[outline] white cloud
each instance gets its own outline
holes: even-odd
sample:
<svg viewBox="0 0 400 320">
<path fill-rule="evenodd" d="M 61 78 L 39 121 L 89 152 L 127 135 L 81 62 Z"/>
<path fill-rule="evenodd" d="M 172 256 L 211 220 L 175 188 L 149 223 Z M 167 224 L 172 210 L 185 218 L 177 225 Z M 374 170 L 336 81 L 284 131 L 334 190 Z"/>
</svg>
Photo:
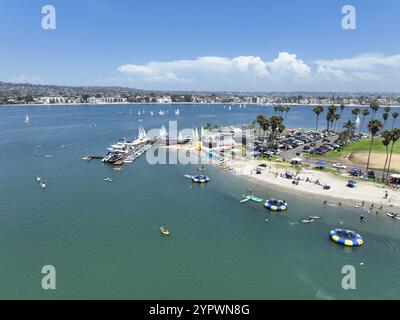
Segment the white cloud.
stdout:
<svg viewBox="0 0 400 320">
<path fill-rule="evenodd" d="M 290 54 L 285 52 L 281 52 L 276 59 L 272 61 L 267 63 L 273 77 L 286 78 L 290 77 L 301 78 L 306 78 L 310 76 L 311 72 L 311 68 L 301 60 L 297 58 L 296 54 Z"/>
<path fill-rule="evenodd" d="M 343 59 L 323 60 L 319 60 L 315 61 L 316 64 L 338 69 L 347 70 L 372 70 L 376 68 L 383 67 L 393 67 L 397 68 L 400 67 L 400 55 L 386 56 L 382 54 L 373 53 L 371 54 L 366 54 L 355 56 L 357 57 Z"/>
<path fill-rule="evenodd" d="M 142 65 L 130 64 L 122 65 L 118 68 L 119 72 L 128 76 L 127 80 L 133 85 L 142 88 L 166 90 L 176 89 L 183 90 L 260 90 L 264 91 L 273 90 L 343 90 L 347 91 L 358 90 L 396 90 L 400 83 L 400 55 L 386 56 L 382 54 L 364 54 L 351 58 L 327 60 L 317 60 L 308 64 L 293 53 L 280 52 L 275 59 L 267 61 L 258 56 L 239 56 L 231 58 L 214 56 L 199 57 L 191 60 L 155 61 Z"/>
</svg>

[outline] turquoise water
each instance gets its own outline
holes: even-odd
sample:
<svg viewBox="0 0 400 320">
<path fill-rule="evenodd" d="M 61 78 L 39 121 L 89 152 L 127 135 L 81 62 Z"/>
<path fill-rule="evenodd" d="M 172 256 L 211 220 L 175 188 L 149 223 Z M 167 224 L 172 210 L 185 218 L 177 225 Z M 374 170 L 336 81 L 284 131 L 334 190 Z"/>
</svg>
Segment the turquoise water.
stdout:
<svg viewBox="0 0 400 320">
<path fill-rule="evenodd" d="M 142 116 L 143 122 L 138 122 L 137 110 L 160 110 L 155 106 L 104 106 L 0 107 L 0 267 L 0 298 L 47 299 L 66 298 L 183 299 L 396 299 L 400 293 L 400 276 L 398 269 L 400 258 L 400 225 L 388 218 L 369 215 L 365 224 L 360 222 L 358 212 L 350 208 L 323 207 L 321 199 L 308 199 L 274 189 L 255 185 L 214 168 L 206 169 L 213 181 L 205 186 L 193 185 L 182 175 L 195 172 L 195 167 L 178 165 L 149 165 L 144 156 L 119 174 L 99 161 L 86 162 L 80 159 L 87 154 L 102 154 L 110 143 L 136 134 L 138 125 L 143 125 L 148 130 L 162 125 L 173 119 L 174 106 L 162 106 L 170 112 L 166 118 Z M 207 122 L 233 124 L 252 120 L 264 107 L 249 107 L 245 110 L 235 108 L 229 113 L 216 106 L 182 106 L 179 127 L 183 128 Z M 273 214 L 256 204 L 239 204 L 240 196 L 249 188 L 264 198 L 275 196 L 288 200 L 290 207 L 286 214 Z M 338 226 L 341 218 L 345 219 L 345 226 L 362 233 L 366 244 L 360 248 L 343 248 L 330 241 L 326 233 Z M 41 289 L 41 267 L 48 264 L 54 265 L 57 271 L 57 289 L 51 292 Z M 310 107 L 298 107 L 289 112 L 288 125 L 293 126 L 300 121 L 303 127 L 314 125 Z M 357 272 L 357 290 L 345 291 L 341 287 L 343 265 L 355 265 Z M 319 213 L 323 218 L 310 226 L 297 223 L 312 213 Z M 159 228 L 164 222 L 172 229 L 172 235 L 167 238 L 160 236 Z M 45 177 L 49 187 L 42 191 L 34 179 L 37 174 Z M 26 113 L 30 115 L 31 126 L 22 124 Z M 103 182 L 105 176 L 111 176 L 115 183 Z M 96 123 L 96 128 L 89 127 L 89 123 Z M 44 158 L 49 153 L 53 158 Z"/>
</svg>

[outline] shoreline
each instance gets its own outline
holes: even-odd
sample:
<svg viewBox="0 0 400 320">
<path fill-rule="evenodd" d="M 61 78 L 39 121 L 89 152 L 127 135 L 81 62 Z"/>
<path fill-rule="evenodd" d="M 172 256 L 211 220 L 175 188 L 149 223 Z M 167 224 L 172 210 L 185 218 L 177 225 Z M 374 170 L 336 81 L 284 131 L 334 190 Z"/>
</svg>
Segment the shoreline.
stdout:
<svg viewBox="0 0 400 320">
<path fill-rule="evenodd" d="M 284 103 L 270 103 L 266 104 L 256 103 L 237 102 L 233 103 L 222 103 L 218 102 L 214 103 L 183 102 L 160 103 L 154 102 L 149 103 L 145 102 L 115 102 L 113 103 L 60 103 L 46 104 L 42 103 L 34 104 L 0 104 L 0 107 L 14 107 L 37 106 L 42 106 L 46 107 L 51 106 L 82 106 L 87 105 L 94 106 L 117 105 L 155 105 L 159 106 L 178 105 L 226 105 L 232 105 L 239 106 L 237 105 L 258 106 L 270 107 L 277 106 L 285 106 L 302 107 L 324 105 L 326 104 L 312 104 Z M 361 105 L 349 104 L 344 106 L 351 108 L 354 107 L 369 108 L 369 105 Z M 400 108 L 400 105 L 381 105 L 381 107 Z M 342 104 L 332 104 L 338 107 Z"/>
<path fill-rule="evenodd" d="M 270 187 L 278 191 L 281 190 L 288 193 L 293 192 L 299 195 L 304 195 L 308 197 L 318 196 L 321 203 L 329 200 L 349 206 L 353 208 L 364 200 L 365 204 L 363 208 L 369 208 L 373 204 L 374 206 L 370 213 L 375 215 L 375 211 L 381 207 L 379 214 L 389 212 L 400 209 L 400 193 L 395 190 L 369 182 L 359 182 L 357 188 L 353 189 L 348 188 L 344 179 L 340 179 L 333 177 L 327 173 L 319 172 L 311 170 L 298 174 L 301 179 L 298 185 L 292 184 L 292 179 L 287 179 L 278 175 L 287 170 L 279 170 L 268 163 L 269 167 L 263 170 L 262 174 L 256 174 L 254 168 L 258 165 L 255 163 L 243 166 L 234 163 L 233 166 L 238 166 L 231 171 L 231 174 L 235 176 L 264 187 Z M 331 186 L 330 190 L 324 190 L 322 186 L 314 183 L 304 181 L 307 177 L 311 180 L 316 178 Z M 387 199 L 384 198 L 386 190 L 389 195 Z M 279 173 L 276 178 L 274 174 Z"/>
<path fill-rule="evenodd" d="M 297 175 L 300 178 L 299 185 L 292 184 L 293 179 L 288 179 L 280 176 L 288 171 L 294 171 L 294 169 L 289 167 L 284 169 L 275 167 L 274 163 L 266 162 L 267 167 L 263 169 L 261 174 L 256 174 L 256 169 L 262 161 L 258 160 L 233 160 L 224 168 L 216 161 L 212 160 L 211 163 L 207 161 L 203 165 L 211 165 L 226 173 L 255 184 L 261 187 L 272 188 L 278 192 L 281 190 L 287 193 L 296 193 L 296 195 L 303 196 L 310 198 L 317 196 L 322 205 L 325 200 L 332 206 L 340 203 L 355 209 L 355 206 L 364 201 L 365 204 L 363 208 L 369 209 L 372 204 L 374 205 L 371 214 L 375 214 L 375 211 L 381 207 L 378 214 L 396 211 L 400 211 L 400 191 L 372 182 L 360 181 L 357 184 L 357 188 L 351 189 L 346 186 L 347 182 L 347 178 L 339 178 L 328 173 L 312 170 L 304 170 Z M 193 150 L 185 146 L 168 146 L 167 149 L 184 150 Z M 323 184 L 328 184 L 331 188 L 328 190 L 323 189 Z M 388 193 L 388 198 L 384 198 L 386 190 Z M 202 157 L 202 161 L 207 158 Z M 316 184 L 317 180 L 321 184 Z M 329 201 L 335 204 L 329 203 Z"/>
</svg>

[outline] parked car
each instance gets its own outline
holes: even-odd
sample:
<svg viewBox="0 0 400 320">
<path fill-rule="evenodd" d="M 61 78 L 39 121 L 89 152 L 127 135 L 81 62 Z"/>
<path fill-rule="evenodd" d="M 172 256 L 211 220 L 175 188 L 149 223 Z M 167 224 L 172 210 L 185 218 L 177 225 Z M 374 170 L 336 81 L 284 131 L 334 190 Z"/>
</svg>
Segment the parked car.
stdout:
<svg viewBox="0 0 400 320">
<path fill-rule="evenodd" d="M 341 169 L 345 169 L 348 167 L 345 165 L 340 163 L 336 163 L 331 166 L 334 168 Z"/>
</svg>

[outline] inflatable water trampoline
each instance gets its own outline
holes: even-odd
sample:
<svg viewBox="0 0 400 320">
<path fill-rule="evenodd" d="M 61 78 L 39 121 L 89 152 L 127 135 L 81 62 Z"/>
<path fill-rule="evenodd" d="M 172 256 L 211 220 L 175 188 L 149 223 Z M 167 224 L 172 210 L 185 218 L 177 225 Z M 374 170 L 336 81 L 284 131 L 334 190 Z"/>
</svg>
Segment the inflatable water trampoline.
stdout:
<svg viewBox="0 0 400 320">
<path fill-rule="evenodd" d="M 358 247 L 363 245 L 364 241 L 361 235 L 360 235 L 355 232 L 350 230 L 340 229 L 336 229 L 331 231 L 330 231 L 329 235 L 332 241 L 333 241 L 344 246 L 353 247 Z"/>
<path fill-rule="evenodd" d="M 264 204 L 267 209 L 274 211 L 286 211 L 288 208 L 288 203 L 282 200 L 273 199 L 269 199 L 271 200 L 267 200 L 265 204 Z"/>
<path fill-rule="evenodd" d="M 201 175 L 196 175 L 198 176 L 193 176 L 192 181 L 195 183 L 203 184 L 209 182 L 210 180 L 211 179 L 207 176 Z"/>
</svg>

